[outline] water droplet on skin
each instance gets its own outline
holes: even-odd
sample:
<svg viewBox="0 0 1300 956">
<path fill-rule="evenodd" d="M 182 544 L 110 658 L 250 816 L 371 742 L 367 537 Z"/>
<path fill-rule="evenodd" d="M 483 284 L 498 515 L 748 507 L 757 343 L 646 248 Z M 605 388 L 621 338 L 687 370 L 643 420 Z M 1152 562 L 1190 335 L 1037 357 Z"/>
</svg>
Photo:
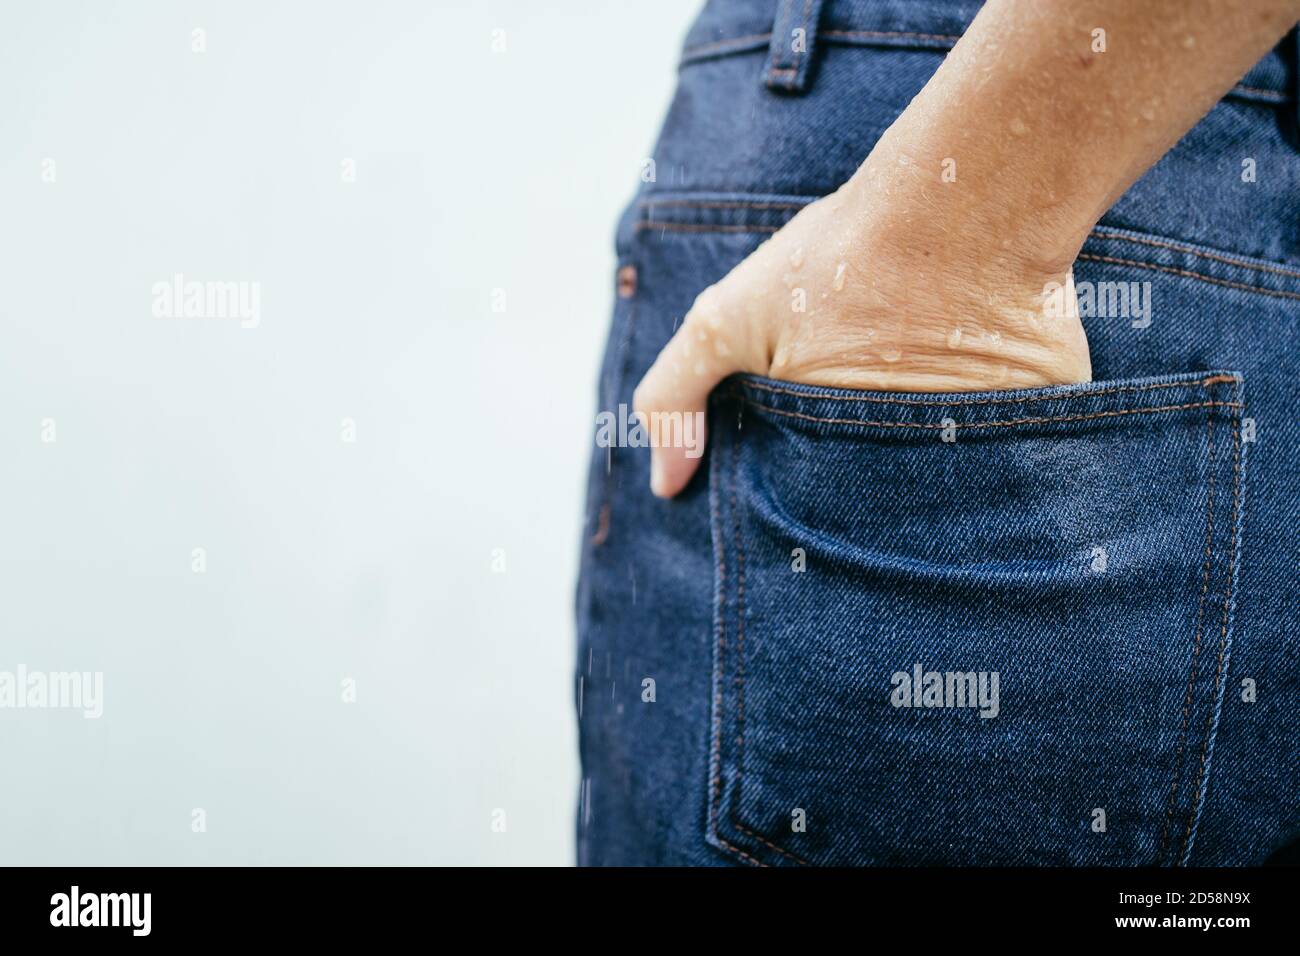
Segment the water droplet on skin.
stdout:
<svg viewBox="0 0 1300 956">
<path fill-rule="evenodd" d="M 997 332 L 993 332 L 988 335 L 987 339 L 990 345 L 994 347 L 1000 347 L 1001 343 L 1001 335 Z"/>
<path fill-rule="evenodd" d="M 962 330 L 959 328 L 954 328 L 948 335 L 946 341 L 948 348 L 958 348 L 962 339 Z"/>
<path fill-rule="evenodd" d="M 706 362 L 702 361 L 697 361 L 694 367 L 694 373 L 698 376 L 703 376 L 707 370 Z"/>
<path fill-rule="evenodd" d="M 725 357 L 730 355 L 730 350 L 725 341 L 721 338 L 714 339 L 714 350 L 719 357 Z"/>
<path fill-rule="evenodd" d="M 847 263 L 842 261 L 837 266 L 832 285 L 833 291 L 840 291 L 844 288 Z"/>
<path fill-rule="evenodd" d="M 883 361 L 887 363 L 896 363 L 901 359 L 902 355 L 899 350 L 889 349 L 891 350 L 885 350 L 880 353 Z"/>
<path fill-rule="evenodd" d="M 708 337 L 708 333 L 704 330 L 700 330 L 697 334 L 698 341 L 706 341 Z"/>
<path fill-rule="evenodd" d="M 802 265 L 804 261 L 804 253 L 802 247 L 799 247 L 794 250 L 790 257 L 790 264 L 793 269 L 798 270 Z"/>
<path fill-rule="evenodd" d="M 1186 49 L 1190 49 L 1194 48 L 1196 44 L 1196 40 L 1195 36 L 1189 34 L 1182 39 L 1182 46 Z"/>
<path fill-rule="evenodd" d="M 721 324 L 721 314 L 717 312 L 712 312 L 706 318 L 706 322 L 709 327 L 713 329 L 719 328 Z"/>
<path fill-rule="evenodd" d="M 1013 135 L 1020 136 L 1025 135 L 1028 131 L 1026 124 L 1018 117 L 1012 119 L 1010 126 L 1010 130 Z"/>
</svg>

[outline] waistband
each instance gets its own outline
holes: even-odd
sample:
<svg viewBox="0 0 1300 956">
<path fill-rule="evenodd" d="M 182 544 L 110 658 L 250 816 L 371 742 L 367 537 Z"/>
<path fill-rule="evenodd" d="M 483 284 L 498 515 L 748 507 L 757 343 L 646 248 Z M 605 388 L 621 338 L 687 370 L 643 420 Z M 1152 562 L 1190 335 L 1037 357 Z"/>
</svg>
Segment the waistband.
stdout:
<svg viewBox="0 0 1300 956">
<path fill-rule="evenodd" d="M 982 0 L 708 0 L 687 34 L 680 62 L 685 65 L 729 55 L 767 51 L 768 59 L 765 77 L 768 87 L 787 92 L 800 93 L 808 87 L 818 46 L 888 46 L 946 51 L 961 37 L 982 5 Z M 1295 29 L 1241 79 L 1228 96 L 1275 105 L 1300 103 L 1297 87 L 1297 63 L 1300 59 L 1300 40 Z"/>
</svg>

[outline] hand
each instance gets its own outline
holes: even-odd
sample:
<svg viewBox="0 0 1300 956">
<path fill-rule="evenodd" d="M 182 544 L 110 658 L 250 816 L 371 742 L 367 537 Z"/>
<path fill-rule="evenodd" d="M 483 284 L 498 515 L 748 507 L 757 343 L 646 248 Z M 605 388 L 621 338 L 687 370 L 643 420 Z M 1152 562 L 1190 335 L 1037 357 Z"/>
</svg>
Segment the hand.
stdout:
<svg viewBox="0 0 1300 956">
<path fill-rule="evenodd" d="M 1033 245 L 1033 237 L 996 239 L 946 217 L 937 175 L 931 184 L 901 157 L 878 147 L 856 176 L 833 194 L 810 204 L 720 281 L 701 293 L 634 393 L 636 413 L 703 412 L 713 386 L 732 373 L 749 372 L 795 382 L 868 390 L 950 392 L 1024 388 L 1090 381 L 1091 371 L 1087 342 L 1078 314 L 1068 256 L 1038 263 L 1015 247 Z M 684 488 L 701 460 L 679 448 L 653 447 L 650 487 L 657 496 L 671 497 Z"/>
</svg>

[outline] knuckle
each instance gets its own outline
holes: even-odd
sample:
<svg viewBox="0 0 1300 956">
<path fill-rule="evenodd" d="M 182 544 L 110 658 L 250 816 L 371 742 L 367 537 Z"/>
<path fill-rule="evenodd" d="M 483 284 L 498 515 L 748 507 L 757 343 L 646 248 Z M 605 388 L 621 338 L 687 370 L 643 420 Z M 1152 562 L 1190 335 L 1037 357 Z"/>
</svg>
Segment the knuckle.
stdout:
<svg viewBox="0 0 1300 956">
<path fill-rule="evenodd" d="M 696 297 L 691 308 L 686 317 L 686 321 L 694 323 L 703 323 L 710 326 L 715 327 L 722 314 L 722 293 L 717 285 L 712 285 L 700 292 Z"/>
</svg>

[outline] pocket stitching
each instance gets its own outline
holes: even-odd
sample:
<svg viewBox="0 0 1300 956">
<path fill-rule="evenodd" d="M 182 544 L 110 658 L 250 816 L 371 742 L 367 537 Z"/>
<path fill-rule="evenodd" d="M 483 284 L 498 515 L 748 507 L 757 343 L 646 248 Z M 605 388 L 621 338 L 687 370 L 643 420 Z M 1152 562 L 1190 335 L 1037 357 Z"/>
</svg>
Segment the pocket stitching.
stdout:
<svg viewBox="0 0 1300 956">
<path fill-rule="evenodd" d="M 821 417 L 777 409 L 747 397 L 740 396 L 745 403 L 777 415 L 820 423 L 849 425 L 867 427 L 904 428 L 928 430 L 951 428 L 959 428 L 968 430 L 991 427 L 1017 427 L 1025 425 L 1081 421 L 1130 415 L 1146 414 L 1202 408 L 1212 409 L 1216 407 L 1241 408 L 1241 403 L 1212 401 L 1096 412 L 1085 415 L 1026 418 L 1001 421 L 945 424 L 930 423 L 870 421 Z"/>
<path fill-rule="evenodd" d="M 729 494 L 736 552 L 737 580 L 737 604 L 736 608 L 737 628 L 737 718 L 739 726 L 736 788 L 737 801 L 732 804 L 730 817 L 733 824 L 743 832 L 791 860 L 803 866 L 812 865 L 796 854 L 783 848 L 747 827 L 738 817 L 737 802 L 743 795 L 746 731 L 744 701 L 745 685 L 744 648 L 744 554 L 735 486 L 736 476 L 739 466 L 739 442 L 732 438 L 731 445 L 732 466 L 729 478 Z"/>
<path fill-rule="evenodd" d="M 948 401 L 939 401 L 912 399 L 894 399 L 871 396 L 849 396 L 824 393 L 805 392 L 751 381 L 744 382 L 743 387 L 752 388 L 776 394 L 788 394 L 799 398 L 818 399 L 840 402 L 856 402 L 934 407 L 994 404 L 1012 404 L 1088 397 L 1129 392 L 1138 392 L 1166 388 L 1185 388 L 1197 384 L 1204 386 L 1239 381 L 1235 376 L 1220 375 L 1207 378 L 1199 382 L 1183 381 L 1155 383 L 1140 385 L 1105 387 L 1084 391 L 1017 398 L 959 399 Z"/>
<path fill-rule="evenodd" d="M 715 650 L 717 675 L 713 703 L 714 713 L 713 726 L 711 792 L 709 808 L 709 832 L 721 847 L 735 854 L 750 865 L 763 867 L 767 865 L 726 840 L 719 831 L 718 822 L 722 777 L 723 688 L 726 676 L 726 613 L 725 604 L 718 616 L 717 637 Z M 715 572 L 717 576 L 720 602 L 725 602 L 726 584 L 727 579 L 726 572 L 725 544 L 720 535 L 716 549 Z M 721 529 L 720 497 L 711 504 L 711 522 Z"/>
<path fill-rule="evenodd" d="M 1181 863 L 1185 864 L 1191 852 L 1195 828 L 1201 809 L 1201 788 L 1208 769 L 1207 763 L 1214 730 L 1229 635 L 1230 611 L 1234 589 L 1239 534 L 1237 526 L 1240 491 L 1241 467 L 1241 451 L 1239 430 L 1234 422 L 1233 429 L 1233 495 L 1229 531 L 1229 560 L 1224 588 L 1224 600 L 1221 621 L 1221 631 L 1213 692 L 1210 699 L 1200 763 L 1194 783 L 1192 805 L 1189 811 Z"/>
<path fill-rule="evenodd" d="M 1186 747 L 1191 715 L 1194 688 L 1199 666 L 1199 654 L 1202 645 L 1205 603 L 1213 561 L 1214 541 L 1214 493 L 1215 489 L 1214 414 L 1212 409 L 1207 411 L 1207 502 L 1205 555 L 1202 564 L 1202 586 L 1198 604 L 1196 631 L 1192 649 L 1192 656 L 1182 710 L 1182 722 L 1174 759 L 1173 775 L 1167 801 L 1167 808 L 1156 859 L 1164 859 L 1169 842 L 1183 765 L 1183 754 Z"/>
<path fill-rule="evenodd" d="M 1123 410 L 1085 415 L 985 423 L 1010 426 L 1035 422 L 1083 420 L 1125 414 L 1138 414 L 1195 408 L 1207 409 L 1207 542 L 1191 672 L 1170 797 L 1157 858 L 1164 857 L 1169 840 L 1190 721 L 1191 699 L 1198 669 L 1197 660 L 1204 635 L 1204 611 L 1214 550 L 1214 513 L 1215 461 L 1213 437 L 1215 408 L 1243 409 L 1243 401 L 1213 401 L 1212 384 L 1241 384 L 1236 376 L 1214 376 L 1199 382 L 1211 400 L 1181 405 Z M 1233 477 L 1231 516 L 1229 520 L 1229 560 L 1224 587 L 1220 637 L 1215 675 L 1199 764 L 1188 791 L 1192 794 L 1180 859 L 1167 861 L 1173 865 L 1184 865 L 1189 856 L 1201 807 L 1201 790 L 1209 768 L 1209 748 L 1214 736 L 1217 702 L 1223 683 L 1236 569 L 1241 478 L 1241 439 L 1237 422 L 1240 413 L 1233 413 Z M 735 480 L 739 466 L 739 444 L 734 435 L 730 437 L 731 468 L 726 478 L 736 550 L 737 690 L 738 747 L 735 798 L 730 807 L 729 822 L 746 835 L 804 867 L 815 865 L 750 829 L 738 817 L 738 805 L 743 796 L 746 730 L 744 719 L 744 588 L 743 549 Z M 715 693 L 714 774 L 711 812 L 713 836 L 719 844 L 754 866 L 770 866 L 724 839 L 717 828 L 722 780 L 723 689 L 728 676 L 725 663 L 725 608 L 719 616 L 719 681 Z M 735 392 L 731 393 L 745 403 L 782 415 L 825 422 L 892 427 L 943 427 L 908 423 L 878 423 L 821 418 L 777 410 Z M 725 539 L 722 532 L 716 568 L 725 594 Z M 1137 391 L 1186 383 L 1117 388 L 1111 391 Z M 715 510 L 721 528 L 721 514 Z"/>
</svg>

